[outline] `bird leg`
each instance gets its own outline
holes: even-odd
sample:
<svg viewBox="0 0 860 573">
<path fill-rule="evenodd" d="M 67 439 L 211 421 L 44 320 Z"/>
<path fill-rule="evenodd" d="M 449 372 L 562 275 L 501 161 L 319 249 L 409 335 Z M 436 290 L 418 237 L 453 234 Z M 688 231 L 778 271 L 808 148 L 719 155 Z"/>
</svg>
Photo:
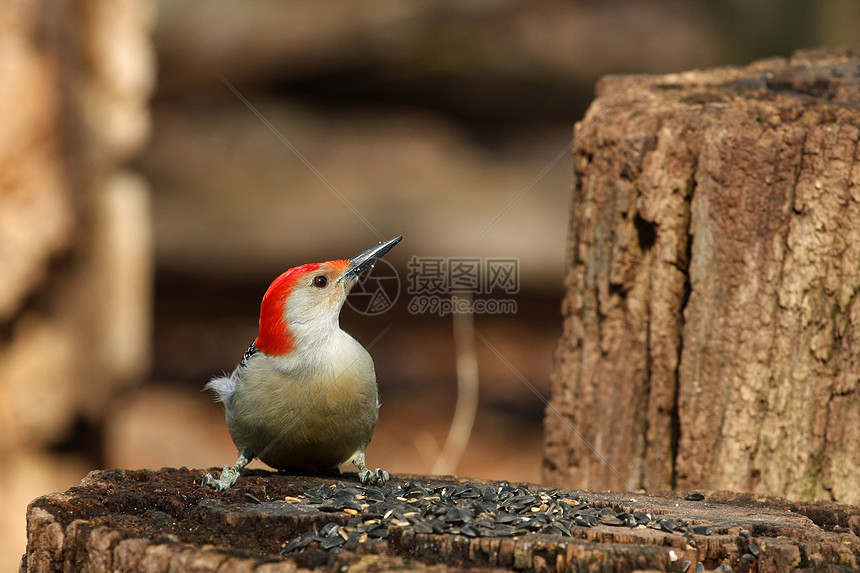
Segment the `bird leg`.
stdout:
<svg viewBox="0 0 860 573">
<path fill-rule="evenodd" d="M 377 467 L 375 472 L 368 469 L 365 463 L 365 453 L 363 447 L 354 454 L 350 460 L 359 470 L 359 479 L 362 484 L 367 485 L 380 485 L 391 479 L 390 473 Z"/>
<path fill-rule="evenodd" d="M 251 462 L 255 456 L 249 449 L 240 453 L 238 460 L 232 467 L 224 466 L 220 478 L 216 479 L 210 474 L 206 473 L 201 482 L 200 486 L 210 486 L 219 491 L 223 491 L 233 486 L 239 477 L 243 468 Z"/>
</svg>

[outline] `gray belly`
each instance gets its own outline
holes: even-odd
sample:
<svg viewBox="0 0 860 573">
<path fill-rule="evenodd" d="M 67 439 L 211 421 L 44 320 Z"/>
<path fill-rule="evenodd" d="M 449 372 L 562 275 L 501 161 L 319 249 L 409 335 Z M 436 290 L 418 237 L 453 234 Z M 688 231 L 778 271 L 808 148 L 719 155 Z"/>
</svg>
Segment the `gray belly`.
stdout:
<svg viewBox="0 0 860 573">
<path fill-rule="evenodd" d="M 274 380 L 270 377 L 256 386 L 244 386 L 236 392 L 227 415 L 227 424 L 234 442 L 241 452 L 250 448 L 259 459 L 272 467 L 279 469 L 322 470 L 333 468 L 346 461 L 358 450 L 368 444 L 373 434 L 378 416 L 377 388 L 371 362 L 369 373 L 365 367 L 349 376 L 342 375 L 333 379 L 320 379 L 300 381 Z"/>
</svg>

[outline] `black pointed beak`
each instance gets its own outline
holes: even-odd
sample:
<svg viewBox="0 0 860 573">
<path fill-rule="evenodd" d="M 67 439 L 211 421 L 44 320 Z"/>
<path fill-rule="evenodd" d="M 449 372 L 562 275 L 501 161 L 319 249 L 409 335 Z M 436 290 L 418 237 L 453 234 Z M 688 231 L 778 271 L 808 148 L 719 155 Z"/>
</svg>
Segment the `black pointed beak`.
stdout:
<svg viewBox="0 0 860 573">
<path fill-rule="evenodd" d="M 347 270 L 338 280 L 351 279 L 357 279 L 364 271 L 373 266 L 374 263 L 381 258 L 397 244 L 403 237 L 399 235 L 391 239 L 381 242 L 349 259 L 349 266 Z"/>
</svg>

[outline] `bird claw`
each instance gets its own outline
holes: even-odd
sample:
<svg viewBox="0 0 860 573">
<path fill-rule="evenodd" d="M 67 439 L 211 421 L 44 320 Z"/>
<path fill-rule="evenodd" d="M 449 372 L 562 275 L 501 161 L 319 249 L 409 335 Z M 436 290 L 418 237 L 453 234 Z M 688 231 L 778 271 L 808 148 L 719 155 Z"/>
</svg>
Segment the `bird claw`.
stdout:
<svg viewBox="0 0 860 573">
<path fill-rule="evenodd" d="M 232 467 L 228 466 L 224 466 L 221 475 L 218 479 L 214 478 L 211 474 L 206 474 L 202 479 L 200 485 L 202 487 L 208 486 L 213 488 L 217 491 L 223 491 L 228 489 L 234 485 L 240 476 L 243 469 L 248 464 L 254 459 L 255 455 L 251 450 L 246 450 L 241 452 L 237 461 Z"/>
<path fill-rule="evenodd" d="M 240 471 L 238 469 L 225 466 L 222 471 L 220 478 L 217 479 L 210 474 L 207 473 L 202 479 L 200 485 L 202 487 L 208 486 L 213 488 L 217 491 L 225 491 L 234 485 L 240 475 Z"/>
<path fill-rule="evenodd" d="M 381 485 L 390 480 L 391 477 L 390 473 L 377 467 L 375 472 L 365 468 L 359 472 L 359 480 L 364 485 Z"/>
</svg>

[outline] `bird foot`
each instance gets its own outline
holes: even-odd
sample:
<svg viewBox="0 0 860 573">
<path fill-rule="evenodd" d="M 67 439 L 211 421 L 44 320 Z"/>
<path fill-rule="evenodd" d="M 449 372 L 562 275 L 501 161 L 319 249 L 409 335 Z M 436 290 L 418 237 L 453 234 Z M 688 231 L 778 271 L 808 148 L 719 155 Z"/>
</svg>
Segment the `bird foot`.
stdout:
<svg viewBox="0 0 860 573">
<path fill-rule="evenodd" d="M 200 485 L 203 487 L 208 486 L 212 487 L 217 491 L 223 491 L 228 489 L 234 485 L 240 476 L 240 470 L 234 467 L 225 466 L 222 471 L 220 478 L 217 479 L 210 474 L 206 474 L 203 478 Z"/>
<path fill-rule="evenodd" d="M 237 461 L 232 467 L 228 466 L 224 466 L 220 478 L 216 479 L 210 474 L 206 474 L 202 479 L 200 485 L 202 487 L 208 486 L 213 488 L 217 491 L 223 491 L 228 489 L 234 485 L 240 476 L 242 469 L 254 459 L 254 454 L 249 450 L 241 453 Z"/>
<path fill-rule="evenodd" d="M 391 477 L 390 473 L 377 467 L 375 472 L 365 468 L 359 472 L 359 479 L 362 484 L 367 485 L 381 485 L 392 478 Z"/>
</svg>

